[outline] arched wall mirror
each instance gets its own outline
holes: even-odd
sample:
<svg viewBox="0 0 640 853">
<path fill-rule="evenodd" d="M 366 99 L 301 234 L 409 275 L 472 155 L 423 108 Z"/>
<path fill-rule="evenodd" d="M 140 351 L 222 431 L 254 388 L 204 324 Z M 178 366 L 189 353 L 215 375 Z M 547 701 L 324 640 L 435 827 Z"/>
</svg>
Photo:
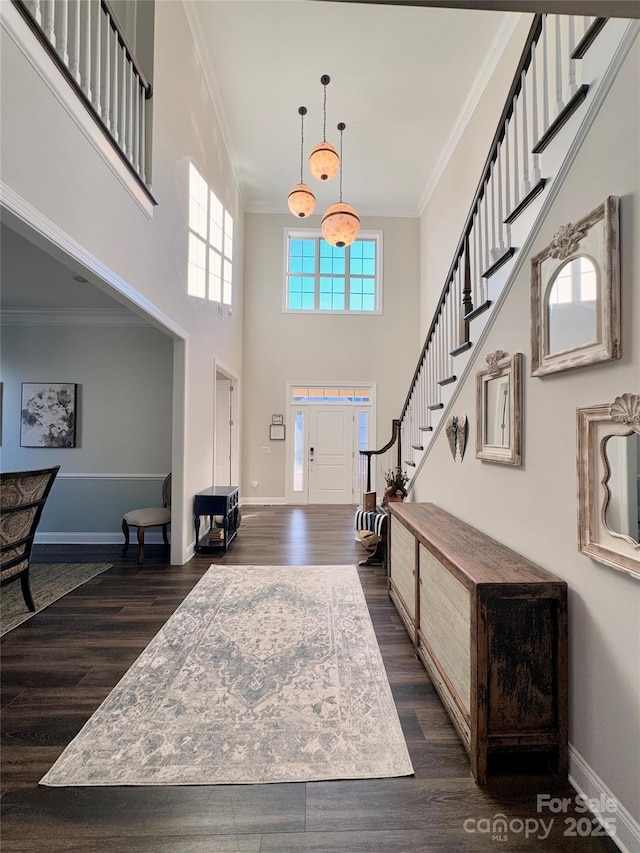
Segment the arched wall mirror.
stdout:
<svg viewBox="0 0 640 853">
<path fill-rule="evenodd" d="M 619 239 L 619 198 L 611 196 L 600 206 L 578 222 L 561 227 L 549 245 L 531 260 L 531 321 L 532 375 L 539 376 L 620 357 L 620 262 Z"/>
<path fill-rule="evenodd" d="M 579 550 L 592 558 L 640 578 L 640 395 L 625 393 L 611 403 L 577 409 L 578 433 L 578 510 Z"/>
<path fill-rule="evenodd" d="M 522 372 L 523 356 L 519 352 L 510 357 L 505 357 L 504 351 L 499 350 L 486 356 L 487 368 L 477 373 L 476 424 L 476 457 L 485 461 L 500 462 L 518 466 L 522 464 Z"/>
</svg>

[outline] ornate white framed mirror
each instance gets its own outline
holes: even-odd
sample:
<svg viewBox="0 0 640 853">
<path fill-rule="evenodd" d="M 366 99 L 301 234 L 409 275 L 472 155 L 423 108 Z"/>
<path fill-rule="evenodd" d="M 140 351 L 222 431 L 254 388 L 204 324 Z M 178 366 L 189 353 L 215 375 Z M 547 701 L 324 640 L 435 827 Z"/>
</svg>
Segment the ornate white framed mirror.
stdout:
<svg viewBox="0 0 640 853">
<path fill-rule="evenodd" d="M 522 464 L 522 377 L 523 353 L 517 353 L 507 358 L 502 350 L 497 350 L 486 357 L 487 368 L 477 372 L 476 414 L 476 457 L 480 460 L 498 462 L 518 466 Z"/>
<path fill-rule="evenodd" d="M 625 392 L 611 403 L 577 408 L 578 531 L 580 552 L 596 560 L 640 578 L 640 395 Z"/>
<path fill-rule="evenodd" d="M 610 195 L 601 205 L 575 224 L 571 223 L 560 228 L 548 246 L 531 260 L 531 375 L 538 376 L 620 358 L 620 257 L 619 234 L 619 198 Z"/>
</svg>

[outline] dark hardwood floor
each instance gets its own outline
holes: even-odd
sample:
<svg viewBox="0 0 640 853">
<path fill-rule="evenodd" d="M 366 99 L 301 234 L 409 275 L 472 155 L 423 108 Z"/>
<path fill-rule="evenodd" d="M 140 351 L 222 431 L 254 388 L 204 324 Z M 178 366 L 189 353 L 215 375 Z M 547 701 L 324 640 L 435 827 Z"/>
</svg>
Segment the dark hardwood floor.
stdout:
<svg viewBox="0 0 640 853">
<path fill-rule="evenodd" d="M 575 793 L 566 782 L 546 776 L 495 777 L 482 789 L 471 778 L 467 757 L 389 599 L 383 570 L 365 566 L 359 571 L 414 766 L 415 776 L 392 779 L 239 786 L 48 788 L 37 783 L 212 563 L 273 565 L 353 564 L 365 554 L 354 541 L 353 507 L 245 507 L 239 534 L 226 555 L 198 555 L 182 568 L 169 566 L 162 546 L 148 546 L 145 564 L 137 567 L 134 547 L 124 560 L 117 546 L 36 546 L 33 561 L 109 561 L 114 566 L 9 633 L 2 639 L 2 804 L 1 846 L 3 852 L 140 853 L 400 853 L 414 851 L 477 851 L 491 850 L 616 851 L 611 839 L 598 837 L 572 805 L 566 813 L 536 812 L 538 793 L 574 801 Z M 490 829 L 497 814 L 504 817 L 509 827 Z M 572 818 L 581 819 L 580 834 L 570 835 Z"/>
</svg>

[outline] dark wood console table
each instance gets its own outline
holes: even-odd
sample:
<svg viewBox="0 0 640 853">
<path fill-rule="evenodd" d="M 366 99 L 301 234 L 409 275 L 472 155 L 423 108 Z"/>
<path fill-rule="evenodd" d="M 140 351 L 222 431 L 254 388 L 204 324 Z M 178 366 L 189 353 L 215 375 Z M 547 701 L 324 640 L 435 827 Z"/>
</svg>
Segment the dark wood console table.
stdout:
<svg viewBox="0 0 640 853">
<path fill-rule="evenodd" d="M 195 552 L 204 552 L 222 549 L 224 553 L 237 534 L 239 505 L 238 504 L 238 487 L 230 486 L 219 486 L 206 489 L 196 494 L 194 498 L 194 519 L 196 539 Z M 209 522 L 203 534 L 200 533 L 200 520 L 202 516 L 209 517 Z M 221 528 L 214 528 L 213 516 L 223 516 L 223 523 Z"/>
<path fill-rule="evenodd" d="M 390 509 L 389 591 L 415 645 L 418 653 L 470 757 L 472 773 L 478 783 L 485 784 L 487 775 L 506 763 L 520 773 L 530 758 L 541 757 L 543 767 L 566 778 L 568 766 L 567 711 L 567 584 L 561 579 L 431 503 L 391 503 Z"/>
</svg>

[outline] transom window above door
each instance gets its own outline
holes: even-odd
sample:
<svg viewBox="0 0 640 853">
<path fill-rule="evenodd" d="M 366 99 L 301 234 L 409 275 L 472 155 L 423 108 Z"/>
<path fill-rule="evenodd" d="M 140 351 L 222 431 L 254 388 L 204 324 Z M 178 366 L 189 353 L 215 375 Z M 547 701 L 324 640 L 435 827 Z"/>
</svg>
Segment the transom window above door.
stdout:
<svg viewBox="0 0 640 853">
<path fill-rule="evenodd" d="M 316 403 L 367 404 L 371 403 L 371 388 L 350 387 L 346 388 L 342 387 L 307 386 L 303 387 L 297 386 L 291 386 L 291 402 L 299 404 L 304 403 Z"/>
<path fill-rule="evenodd" d="M 286 269 L 284 303 L 284 312 L 349 313 L 381 313 L 382 298 L 382 281 L 381 270 L 382 238 L 379 232 L 361 232 L 361 237 L 349 246 L 340 248 L 332 246 L 323 239 L 319 230 L 287 231 L 286 240 Z"/>
</svg>

